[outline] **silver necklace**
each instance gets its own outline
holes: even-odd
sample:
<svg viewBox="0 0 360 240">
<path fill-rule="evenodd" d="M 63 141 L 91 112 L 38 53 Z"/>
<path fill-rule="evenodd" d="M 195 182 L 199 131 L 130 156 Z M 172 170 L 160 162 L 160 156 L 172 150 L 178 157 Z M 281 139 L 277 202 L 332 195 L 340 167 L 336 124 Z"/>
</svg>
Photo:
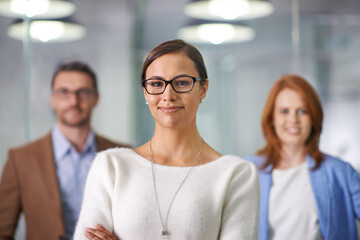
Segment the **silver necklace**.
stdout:
<svg viewBox="0 0 360 240">
<path fill-rule="evenodd" d="M 165 219 L 164 220 L 161 214 L 160 207 L 160 206 L 158 198 L 156 185 L 155 182 L 155 175 L 154 166 L 155 162 L 153 160 L 153 154 L 152 150 L 151 139 L 150 140 L 150 145 L 149 143 L 151 157 L 152 177 L 153 181 L 153 185 L 156 201 L 159 216 L 162 226 L 162 228 L 161 235 L 164 236 L 168 234 L 167 225 L 168 216 L 172 205 L 175 198 L 180 189 L 183 185 L 190 174 L 196 163 L 201 153 L 204 142 L 202 138 L 202 143 L 199 151 L 191 167 L 181 182 L 174 195 L 169 205 L 168 209 L 166 213 Z"/>
</svg>

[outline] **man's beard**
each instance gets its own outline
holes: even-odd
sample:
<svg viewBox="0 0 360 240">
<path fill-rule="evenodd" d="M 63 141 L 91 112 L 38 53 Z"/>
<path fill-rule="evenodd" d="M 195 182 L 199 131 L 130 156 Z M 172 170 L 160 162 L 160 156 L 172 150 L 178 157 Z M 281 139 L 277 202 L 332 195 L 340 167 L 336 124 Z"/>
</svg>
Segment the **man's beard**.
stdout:
<svg viewBox="0 0 360 240">
<path fill-rule="evenodd" d="M 61 119 L 61 122 L 65 125 L 69 127 L 74 127 L 74 128 L 78 127 L 82 127 L 88 124 L 90 120 L 88 119 L 84 119 L 80 121 L 75 123 L 71 123 L 69 122 L 65 119 Z"/>
<path fill-rule="evenodd" d="M 90 118 L 91 117 L 88 116 L 84 117 L 85 118 L 79 120 L 78 122 L 73 122 L 75 123 L 70 122 L 65 118 L 67 117 L 64 117 L 60 118 L 60 120 L 65 126 L 77 128 L 75 127 L 82 127 L 86 125 L 90 122 Z M 82 111 L 78 108 L 77 108 L 80 113 Z"/>
</svg>

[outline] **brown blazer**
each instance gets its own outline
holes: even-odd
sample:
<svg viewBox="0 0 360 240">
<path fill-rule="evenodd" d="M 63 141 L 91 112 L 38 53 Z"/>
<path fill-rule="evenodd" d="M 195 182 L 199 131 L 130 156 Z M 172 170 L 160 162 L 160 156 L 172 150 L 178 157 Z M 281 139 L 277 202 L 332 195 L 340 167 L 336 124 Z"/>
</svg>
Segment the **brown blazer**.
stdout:
<svg viewBox="0 0 360 240">
<path fill-rule="evenodd" d="M 26 220 L 26 240 L 39 240 L 43 239 L 50 240 L 64 239 L 65 231 L 63 221 L 61 200 L 59 186 L 56 172 L 52 146 L 51 134 L 49 134 L 38 140 L 16 149 L 10 149 L 8 153 L 8 160 L 4 167 L 0 183 L 0 239 L 12 239 L 15 231 L 20 213 L 23 212 Z M 115 147 L 129 147 L 129 146 L 116 143 L 96 135 L 96 140 L 97 150 L 100 151 Z"/>
</svg>

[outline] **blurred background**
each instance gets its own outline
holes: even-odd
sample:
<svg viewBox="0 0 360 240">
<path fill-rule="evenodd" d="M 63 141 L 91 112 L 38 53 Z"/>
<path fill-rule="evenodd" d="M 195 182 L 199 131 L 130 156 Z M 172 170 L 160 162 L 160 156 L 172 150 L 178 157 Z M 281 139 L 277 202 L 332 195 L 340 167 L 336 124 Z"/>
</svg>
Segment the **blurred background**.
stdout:
<svg viewBox="0 0 360 240">
<path fill-rule="evenodd" d="M 97 132 L 114 140 L 138 146 L 149 140 L 154 130 L 154 123 L 145 103 L 140 85 L 141 64 L 148 51 L 161 42 L 177 38 L 182 38 L 194 44 L 203 54 L 208 69 L 210 87 L 207 97 L 200 107 L 197 120 L 201 134 L 207 142 L 222 153 L 243 156 L 251 155 L 264 144 L 260 124 L 261 113 L 270 87 L 284 73 L 296 73 L 307 79 L 315 88 L 321 97 L 325 113 L 324 129 L 321 140 L 321 148 L 324 152 L 340 157 L 349 162 L 359 171 L 360 167 L 360 66 L 360 0 L 283 0 L 259 1 L 249 0 L 248 11 L 253 10 L 260 3 L 260 13 L 248 14 L 242 13 L 243 5 L 229 8 L 230 14 L 222 16 L 217 10 L 227 10 L 223 6 L 213 5 L 211 15 L 206 15 L 204 8 L 210 1 L 168 0 L 89 0 L 55 1 L 49 2 L 66 2 L 73 5 L 66 6 L 54 5 L 57 10 L 70 10 L 65 19 L 60 15 L 40 17 L 42 21 L 55 18 L 59 21 L 66 22 L 71 28 L 63 27 L 62 31 L 71 31 L 63 36 L 55 32 L 56 26 L 49 29 L 32 28 L 38 17 L 33 13 L 16 15 L 6 12 L 12 1 L 0 0 L 0 172 L 5 162 L 8 149 L 38 138 L 49 132 L 56 121 L 50 105 L 50 82 L 55 67 L 59 62 L 71 59 L 78 59 L 88 62 L 97 72 L 101 97 L 93 118 L 93 127 Z M 248 2 L 240 0 L 213 0 L 214 4 L 237 2 Z M 214 29 L 210 25 L 197 29 L 201 24 L 216 24 Z M 19 3 L 23 0 L 11 0 Z M 73 35 L 79 30 L 79 35 Z"/>
<path fill-rule="evenodd" d="M 21 12 L 21 6 L 32 1 L 38 5 L 50 0 L 0 0 L 0 172 L 5 162 L 8 149 L 38 138 L 49 132 L 56 121 L 50 105 L 50 82 L 55 66 L 62 61 L 77 59 L 88 62 L 97 72 L 101 97 L 93 118 L 93 127 L 99 133 L 114 140 L 138 146 L 149 140 L 154 130 L 154 123 L 145 103 L 140 85 L 141 64 L 147 52 L 163 41 L 178 38 L 182 38 L 194 44 L 203 54 L 208 69 L 210 87 L 207 97 L 200 107 L 197 120 L 201 134 L 207 142 L 222 153 L 243 156 L 251 155 L 264 144 L 260 124 L 261 113 L 270 87 L 284 73 L 295 73 L 301 75 L 313 85 L 320 95 L 325 113 L 324 128 L 321 139 L 321 151 L 343 158 L 360 171 L 360 66 L 360 0 L 274 0 L 270 2 L 261 0 L 212 0 L 214 5 L 208 7 L 209 1 L 170 0 L 95 0 L 51 1 L 54 15 L 36 16 L 36 12 L 42 10 L 40 5 L 35 7 L 35 12 Z M 43 29 L 34 25 L 41 16 L 41 21 L 52 20 L 66 24 L 53 26 Z M 22 239 L 23 226 L 19 225 L 18 238 Z M 7 11 L 20 6 L 16 14 Z M 260 6 L 260 12 L 256 12 L 256 6 Z M 207 15 L 206 9 L 212 9 Z M 227 2 L 224 8 L 221 3 Z M 55 32 L 60 27 L 60 33 Z"/>
</svg>

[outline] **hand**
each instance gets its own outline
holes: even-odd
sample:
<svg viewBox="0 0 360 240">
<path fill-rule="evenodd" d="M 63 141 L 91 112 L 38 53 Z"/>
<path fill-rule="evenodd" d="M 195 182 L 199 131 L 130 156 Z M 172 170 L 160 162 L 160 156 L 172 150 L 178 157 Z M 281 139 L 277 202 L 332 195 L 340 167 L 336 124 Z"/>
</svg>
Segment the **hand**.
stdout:
<svg viewBox="0 0 360 240">
<path fill-rule="evenodd" d="M 101 225 L 100 224 L 96 224 L 95 229 L 93 228 L 86 228 L 85 231 L 85 236 L 90 240 L 118 240 L 111 232 Z"/>
</svg>

